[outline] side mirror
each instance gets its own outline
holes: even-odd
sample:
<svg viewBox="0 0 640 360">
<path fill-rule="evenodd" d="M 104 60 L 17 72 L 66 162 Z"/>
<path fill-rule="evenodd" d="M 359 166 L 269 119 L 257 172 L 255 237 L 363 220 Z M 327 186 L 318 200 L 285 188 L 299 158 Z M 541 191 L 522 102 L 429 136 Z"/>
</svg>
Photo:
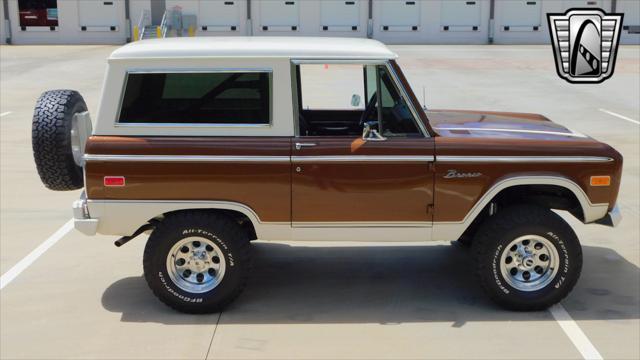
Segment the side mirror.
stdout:
<svg viewBox="0 0 640 360">
<path fill-rule="evenodd" d="M 358 107 L 359 106 L 361 102 L 361 98 L 360 95 L 354 94 L 353 93 L 351 100 L 351 106 L 356 107 Z"/>
<path fill-rule="evenodd" d="M 379 133 L 378 130 L 373 128 L 378 126 L 378 122 L 376 121 L 368 121 L 370 122 L 365 122 L 363 128 L 362 140 L 367 141 L 383 141 L 387 139 Z"/>
</svg>

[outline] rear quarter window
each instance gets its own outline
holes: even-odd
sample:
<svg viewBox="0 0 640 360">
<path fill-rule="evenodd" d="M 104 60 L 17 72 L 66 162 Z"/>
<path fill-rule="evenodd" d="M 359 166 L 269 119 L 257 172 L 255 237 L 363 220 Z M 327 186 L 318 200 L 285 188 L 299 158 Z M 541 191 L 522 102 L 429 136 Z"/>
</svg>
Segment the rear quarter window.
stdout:
<svg viewBox="0 0 640 360">
<path fill-rule="evenodd" d="M 270 124 L 272 76 L 270 71 L 251 71 L 249 72 L 192 72 L 160 73 L 128 73 L 118 120 L 119 124 L 190 124 L 265 125 Z"/>
</svg>

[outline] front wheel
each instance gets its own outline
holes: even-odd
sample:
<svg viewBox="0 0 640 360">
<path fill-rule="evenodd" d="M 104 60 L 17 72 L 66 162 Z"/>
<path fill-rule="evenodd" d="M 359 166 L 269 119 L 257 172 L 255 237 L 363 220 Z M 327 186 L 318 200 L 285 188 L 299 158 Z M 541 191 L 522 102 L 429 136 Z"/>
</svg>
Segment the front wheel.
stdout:
<svg viewBox="0 0 640 360">
<path fill-rule="evenodd" d="M 516 310 L 539 310 L 547 308 L 563 299 L 574 287 L 580 275 L 582 264 L 582 251 L 577 237 L 569 225 L 559 216 L 550 210 L 531 205 L 521 205 L 506 209 L 490 218 L 479 229 L 473 242 L 474 253 L 476 264 L 476 274 L 482 287 L 495 302 L 506 308 Z"/>
<path fill-rule="evenodd" d="M 179 311 L 189 313 L 206 313 L 217 312 L 238 296 L 245 286 L 248 276 L 250 264 L 250 244 L 245 232 L 239 225 L 227 217 L 203 211 L 191 211 L 183 213 L 170 214 L 158 225 L 151 235 L 146 245 L 143 258 L 145 278 L 152 291 L 162 302 Z"/>
</svg>

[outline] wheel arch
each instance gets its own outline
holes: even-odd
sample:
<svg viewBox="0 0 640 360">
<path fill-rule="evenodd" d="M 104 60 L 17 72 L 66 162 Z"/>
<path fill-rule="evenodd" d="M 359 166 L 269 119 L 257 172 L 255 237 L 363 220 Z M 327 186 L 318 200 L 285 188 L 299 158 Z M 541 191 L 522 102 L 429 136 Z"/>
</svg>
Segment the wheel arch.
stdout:
<svg viewBox="0 0 640 360">
<path fill-rule="evenodd" d="M 99 220 L 97 232 L 101 234 L 126 236 L 130 235 L 142 225 L 154 220 L 161 220 L 166 216 L 173 213 L 198 210 L 207 211 L 217 211 L 222 212 L 242 224 L 250 233 L 250 238 L 259 239 L 269 236 L 270 229 L 274 226 L 284 224 L 290 226 L 290 222 L 282 223 L 268 223 L 262 222 L 256 212 L 248 206 L 237 202 L 217 201 L 176 201 L 154 200 L 87 200 L 90 216 Z"/>
<path fill-rule="evenodd" d="M 575 201 L 578 205 L 575 210 L 556 206 L 544 205 L 550 208 L 556 208 L 570 211 L 573 215 L 584 223 L 590 223 L 605 216 L 609 203 L 593 204 L 580 186 L 568 178 L 557 176 L 512 176 L 496 181 L 481 197 L 467 214 L 461 222 L 435 222 L 433 226 L 433 240 L 456 240 L 473 229 L 489 212 L 492 203 L 509 193 L 519 189 L 530 189 L 542 188 L 549 189 L 559 189 L 564 194 L 573 197 L 569 201 Z M 526 198 L 521 195 L 522 200 Z M 526 202 L 536 202 L 534 201 L 522 201 Z M 537 199 L 538 204 L 542 203 Z"/>
</svg>

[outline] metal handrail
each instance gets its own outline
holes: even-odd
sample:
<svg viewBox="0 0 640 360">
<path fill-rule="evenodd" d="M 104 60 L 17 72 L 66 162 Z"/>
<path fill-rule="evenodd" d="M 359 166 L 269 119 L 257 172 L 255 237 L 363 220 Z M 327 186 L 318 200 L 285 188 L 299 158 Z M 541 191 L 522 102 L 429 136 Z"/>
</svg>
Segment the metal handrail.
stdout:
<svg viewBox="0 0 640 360">
<path fill-rule="evenodd" d="M 146 26 L 150 25 L 151 22 L 149 10 L 143 9 L 141 12 L 140 17 L 138 23 L 138 29 L 140 30 L 139 35 L 139 39 L 137 40 L 142 40 L 144 35 L 144 31 Z"/>
<path fill-rule="evenodd" d="M 161 34 L 162 38 L 165 38 L 169 29 L 169 27 L 167 23 L 167 15 L 169 11 L 170 10 L 166 10 L 163 15 L 160 26 L 161 30 Z"/>
</svg>

